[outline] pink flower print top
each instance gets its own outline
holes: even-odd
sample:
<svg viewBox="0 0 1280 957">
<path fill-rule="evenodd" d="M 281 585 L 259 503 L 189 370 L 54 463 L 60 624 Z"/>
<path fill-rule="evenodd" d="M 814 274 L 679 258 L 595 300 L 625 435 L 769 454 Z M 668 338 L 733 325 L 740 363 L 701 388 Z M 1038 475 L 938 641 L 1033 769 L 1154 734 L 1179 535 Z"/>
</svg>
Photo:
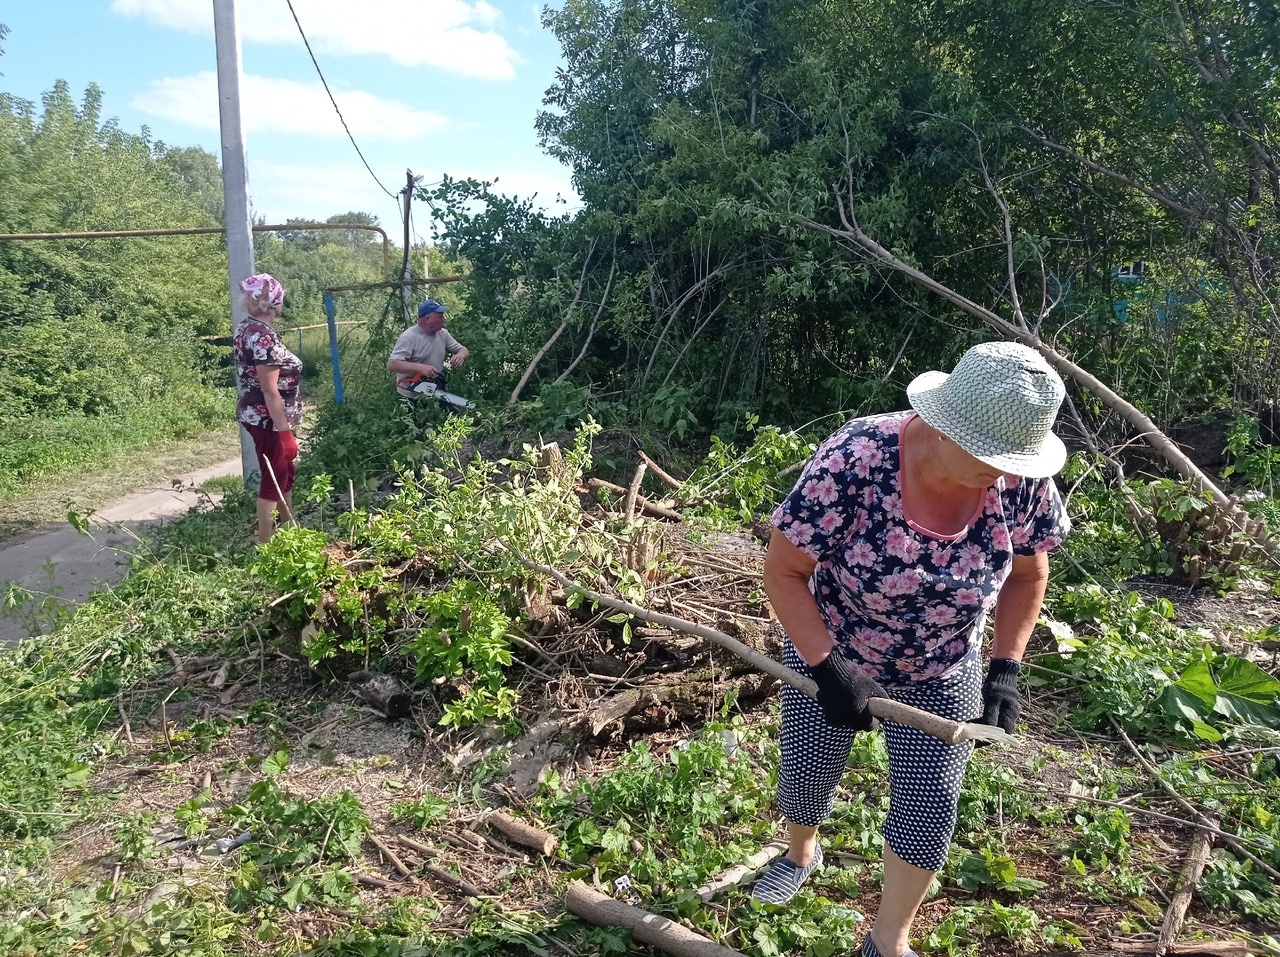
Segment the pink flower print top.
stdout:
<svg viewBox="0 0 1280 957">
<path fill-rule="evenodd" d="M 1014 555 L 1029 556 L 1049 551 L 1061 543 L 1071 528 L 1069 518 L 1052 478 L 1011 482 L 1002 477 L 988 490 L 965 530 L 944 538 L 913 523 L 904 512 L 899 475 L 899 436 L 912 411 L 852 420 L 825 441 L 808 464 L 790 495 L 773 513 L 773 522 L 792 543 L 818 562 L 809 585 L 839 652 L 860 672 L 883 684 L 899 686 L 944 675 L 980 646 L 987 617 L 1010 570 Z"/>
</svg>

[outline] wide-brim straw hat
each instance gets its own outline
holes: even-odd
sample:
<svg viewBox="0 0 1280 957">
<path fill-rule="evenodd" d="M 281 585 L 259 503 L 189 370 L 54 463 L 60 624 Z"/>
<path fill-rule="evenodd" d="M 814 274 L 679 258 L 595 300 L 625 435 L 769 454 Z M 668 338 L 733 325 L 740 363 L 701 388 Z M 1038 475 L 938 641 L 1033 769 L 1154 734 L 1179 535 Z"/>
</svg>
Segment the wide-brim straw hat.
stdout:
<svg viewBox="0 0 1280 957">
<path fill-rule="evenodd" d="M 1035 479 L 1057 474 L 1068 456 L 1063 442 L 1050 430 L 1066 393 L 1063 381 L 1040 353 L 1019 343 L 993 342 L 976 345 L 964 354 L 951 373 L 930 370 L 914 379 L 906 389 L 910 405 L 926 423 L 938 430 L 976 458 L 1001 471 Z"/>
</svg>

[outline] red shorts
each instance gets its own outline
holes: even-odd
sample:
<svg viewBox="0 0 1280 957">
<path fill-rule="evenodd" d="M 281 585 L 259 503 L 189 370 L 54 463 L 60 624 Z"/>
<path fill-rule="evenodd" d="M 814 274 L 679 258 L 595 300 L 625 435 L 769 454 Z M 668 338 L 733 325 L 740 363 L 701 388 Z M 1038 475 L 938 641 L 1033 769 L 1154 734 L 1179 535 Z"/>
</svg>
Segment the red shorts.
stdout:
<svg viewBox="0 0 1280 957">
<path fill-rule="evenodd" d="M 281 493 L 289 493 L 294 485 L 295 469 L 294 461 L 286 458 L 279 438 L 280 434 L 272 427 L 255 426 L 242 423 L 252 438 L 257 456 L 261 478 L 260 488 L 258 495 L 259 499 L 277 502 L 281 501 Z M 273 483 L 272 476 L 273 471 L 276 479 Z"/>
</svg>

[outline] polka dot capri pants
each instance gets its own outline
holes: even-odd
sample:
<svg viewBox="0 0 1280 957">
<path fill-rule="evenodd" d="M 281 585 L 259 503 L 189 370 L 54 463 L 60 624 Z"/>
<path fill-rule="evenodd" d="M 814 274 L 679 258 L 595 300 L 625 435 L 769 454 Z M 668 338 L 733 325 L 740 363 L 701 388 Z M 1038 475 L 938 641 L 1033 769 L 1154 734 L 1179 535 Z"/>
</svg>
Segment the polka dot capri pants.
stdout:
<svg viewBox="0 0 1280 957">
<path fill-rule="evenodd" d="M 885 841 L 903 861 L 925 870 L 940 871 L 946 861 L 956 821 L 961 784 L 973 746 L 970 742 L 954 746 L 908 726 L 886 721 L 883 725 L 890 766 L 890 807 L 882 831 Z M 818 704 L 785 683 L 782 687 L 781 754 L 777 794 L 780 810 L 789 822 L 803 826 L 817 826 L 831 814 L 835 791 L 846 768 L 855 731 L 827 723 Z M 970 655 L 950 674 L 909 687 L 886 689 L 894 699 L 954 720 L 971 720 L 981 713 L 982 668 L 976 653 Z M 783 663 L 807 677 L 812 674 L 791 641 L 784 642 Z"/>
</svg>

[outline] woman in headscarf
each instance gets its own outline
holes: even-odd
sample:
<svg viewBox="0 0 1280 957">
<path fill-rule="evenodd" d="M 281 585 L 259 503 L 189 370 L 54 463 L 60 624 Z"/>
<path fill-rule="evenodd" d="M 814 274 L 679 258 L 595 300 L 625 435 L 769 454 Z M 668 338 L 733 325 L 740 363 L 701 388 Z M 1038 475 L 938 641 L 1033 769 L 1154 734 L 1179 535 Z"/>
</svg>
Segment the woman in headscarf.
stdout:
<svg viewBox="0 0 1280 957">
<path fill-rule="evenodd" d="M 277 509 L 283 509 L 283 518 L 292 519 L 292 491 L 298 447 L 293 430 L 301 424 L 302 411 L 299 386 L 302 367 L 301 360 L 285 346 L 272 325 L 283 309 L 284 289 L 277 279 L 264 272 L 241 281 L 242 306 L 248 317 L 236 329 L 233 345 L 239 386 L 237 418 L 253 439 L 261 476 L 257 505 L 257 542 L 266 544 L 274 533 Z"/>
</svg>

